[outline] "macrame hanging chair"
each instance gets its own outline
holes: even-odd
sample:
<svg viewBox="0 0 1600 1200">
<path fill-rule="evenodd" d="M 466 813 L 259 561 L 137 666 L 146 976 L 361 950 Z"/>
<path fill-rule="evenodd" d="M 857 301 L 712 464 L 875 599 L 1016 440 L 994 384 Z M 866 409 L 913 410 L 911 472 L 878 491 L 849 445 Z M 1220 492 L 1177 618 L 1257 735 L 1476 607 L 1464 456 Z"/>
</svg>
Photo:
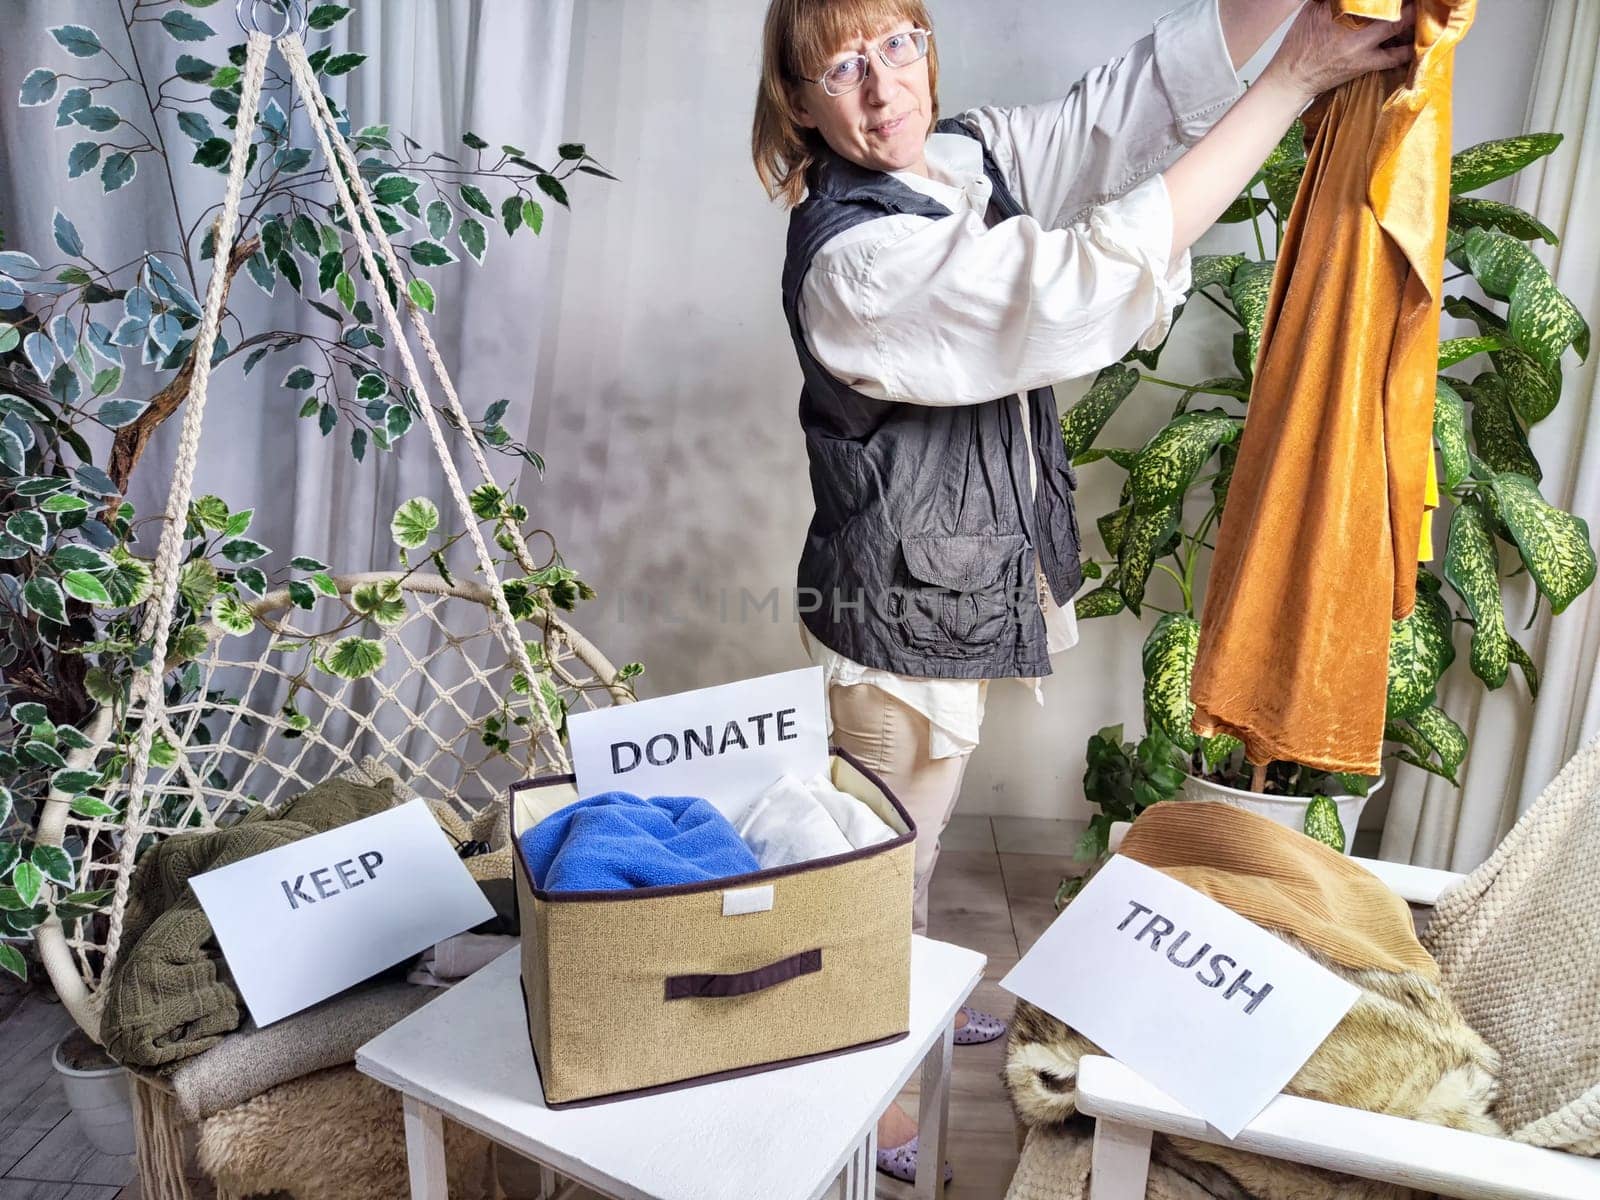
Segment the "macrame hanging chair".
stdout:
<svg viewBox="0 0 1600 1200">
<path fill-rule="evenodd" d="M 239 0 L 248 50 L 223 208 L 215 229 L 214 265 L 193 350 L 194 369 L 141 638 L 156 652 L 134 679 L 125 713 L 104 706 L 84 731 L 90 744 L 69 757 L 68 766 L 89 768 L 136 723 L 126 772 L 105 796 L 116 817 L 75 814 L 71 795 L 52 791 L 43 807 L 36 841 L 43 846 L 80 842 L 75 891 L 111 891 L 99 912 L 64 923 L 52 916 L 37 931 L 37 945 L 50 980 L 77 1024 L 98 1041 L 103 989 L 119 954 L 124 911 L 135 860 L 151 840 L 182 831 L 213 829 L 253 805 L 277 806 L 331 775 L 360 767 L 358 754 L 371 755 L 426 801 L 447 803 L 468 820 L 502 799 L 508 779 L 571 770 L 550 701 L 571 712 L 632 700 L 632 693 L 603 654 L 551 611 L 536 610 L 520 624 L 512 614 L 393 301 L 381 284 L 373 290 L 472 547 L 483 582 L 396 571 L 333 577 L 336 594 L 311 612 L 295 608 L 285 588 L 247 605 L 256 628 L 240 637 L 213 623 L 206 627 L 207 648 L 194 662 L 180 703 L 168 704 L 166 691 L 181 555 L 215 342 L 223 310 L 225 271 L 237 236 L 240 201 L 269 49 L 277 43 L 306 109 L 368 279 L 405 279 L 355 161 L 320 90 L 302 44 L 304 5 L 295 0 L 277 37 L 263 32 Z M 397 585 L 406 614 L 381 632 L 386 666 L 376 674 L 350 680 L 310 667 L 361 614 L 352 596 L 365 585 Z M 470 425 L 421 313 L 401 289 L 411 323 L 457 429 Z M 537 570 L 516 522 L 505 522 L 511 552 L 524 573 Z M 480 446 L 467 436 L 475 469 L 485 484 L 495 482 Z M 339 620 L 325 615 L 337 603 Z"/>
</svg>

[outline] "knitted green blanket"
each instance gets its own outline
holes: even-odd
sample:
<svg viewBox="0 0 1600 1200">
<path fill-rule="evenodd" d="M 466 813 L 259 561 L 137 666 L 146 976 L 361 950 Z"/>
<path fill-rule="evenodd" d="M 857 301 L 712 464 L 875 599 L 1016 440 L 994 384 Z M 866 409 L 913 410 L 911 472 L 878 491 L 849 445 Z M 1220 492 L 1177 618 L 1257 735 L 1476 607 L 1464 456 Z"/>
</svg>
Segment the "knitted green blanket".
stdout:
<svg viewBox="0 0 1600 1200">
<path fill-rule="evenodd" d="M 141 857 L 132 879 L 123 924 L 122 951 L 106 986 L 100 1036 L 108 1053 L 127 1066 L 156 1069 L 204 1051 L 242 1023 L 241 1000 L 225 968 L 209 922 L 188 881 L 193 876 L 386 810 L 395 800 L 391 781 L 370 787 L 335 778 L 318 785 L 274 814 L 256 808 L 234 825 L 212 831 L 175 835 L 154 846 Z"/>
</svg>

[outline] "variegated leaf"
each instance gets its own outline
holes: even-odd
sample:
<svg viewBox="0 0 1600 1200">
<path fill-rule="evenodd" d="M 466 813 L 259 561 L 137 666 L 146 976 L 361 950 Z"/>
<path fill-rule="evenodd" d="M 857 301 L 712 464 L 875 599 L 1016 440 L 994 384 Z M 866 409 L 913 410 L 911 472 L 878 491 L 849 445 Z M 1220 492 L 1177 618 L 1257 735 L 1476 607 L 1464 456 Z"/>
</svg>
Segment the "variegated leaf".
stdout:
<svg viewBox="0 0 1600 1200">
<path fill-rule="evenodd" d="M 1474 145 L 1454 155 L 1451 164 L 1451 194 L 1455 195 L 1473 191 L 1516 173 L 1538 159 L 1552 152 L 1562 142 L 1562 135 L 1555 133 L 1537 133 L 1495 140 Z"/>
<path fill-rule="evenodd" d="M 1218 391 L 1223 391 L 1237 399 L 1248 402 L 1250 390 L 1250 382 L 1237 376 L 1209 378 L 1184 390 L 1176 410 L 1183 411 L 1187 409 L 1191 400 L 1197 396 L 1214 395 Z"/>
<path fill-rule="evenodd" d="M 1458 724 L 1437 706 L 1431 706 L 1409 716 L 1409 722 L 1421 735 L 1436 754 L 1444 771 L 1452 778 L 1464 759 L 1468 748 L 1467 736 Z"/>
<path fill-rule="evenodd" d="M 1242 749 L 1243 743 L 1237 738 L 1230 735 L 1224 734 L 1200 739 L 1200 752 L 1207 769 L 1214 771 L 1231 757 L 1236 750 Z"/>
<path fill-rule="evenodd" d="M 1248 343 L 1248 355 L 1252 377 L 1255 363 L 1258 358 L 1263 325 L 1267 309 L 1275 263 L 1269 261 L 1247 261 L 1236 270 L 1231 282 L 1230 293 L 1236 310 L 1244 324 Z"/>
<path fill-rule="evenodd" d="M 1218 472 L 1212 483 L 1212 491 L 1215 505 L 1220 510 L 1225 508 L 1228 493 L 1238 456 L 1238 442 L 1230 442 L 1222 446 L 1219 453 L 1219 467 Z"/>
<path fill-rule="evenodd" d="M 1191 273 L 1191 290 L 1199 290 L 1209 286 L 1226 285 L 1231 281 L 1234 271 L 1247 260 L 1243 254 L 1228 254 L 1224 255 L 1199 255 L 1192 258 Z"/>
<path fill-rule="evenodd" d="M 1108 447 L 1096 447 L 1085 451 L 1071 460 L 1074 467 L 1086 465 L 1103 460 L 1109 460 L 1125 470 L 1131 470 L 1139 451 L 1130 448 Z"/>
<path fill-rule="evenodd" d="M 1280 219 L 1287 219 L 1292 210 L 1304 174 L 1305 164 L 1303 159 L 1298 162 L 1264 170 L 1264 187 Z"/>
<path fill-rule="evenodd" d="M 1148 511 L 1135 510 L 1118 553 L 1119 584 L 1125 603 L 1137 616 L 1140 612 L 1147 581 L 1157 559 L 1177 529 L 1181 513 L 1181 500 L 1163 509 Z"/>
<path fill-rule="evenodd" d="M 1523 243 L 1498 231 L 1474 228 L 1464 237 L 1459 254 L 1481 287 L 1492 297 L 1510 301 L 1506 324 L 1513 342 L 1550 370 L 1558 367 L 1563 351 L 1571 344 L 1582 357 L 1587 357 L 1590 330 L 1577 309 L 1558 289 L 1544 266 Z"/>
<path fill-rule="evenodd" d="M 1560 368 L 1548 368 L 1514 343 L 1504 320 L 1483 305 L 1463 297 L 1454 297 L 1444 306 L 1449 315 L 1473 321 L 1484 335 L 1501 337 L 1503 348 L 1492 351 L 1490 357 L 1496 369 L 1506 380 L 1507 393 L 1516 412 L 1529 425 L 1544 419 L 1554 410 L 1560 398 L 1562 379 Z"/>
<path fill-rule="evenodd" d="M 1234 224 L 1246 222 L 1266 211 L 1266 201 L 1260 197 L 1252 195 L 1239 195 L 1217 218 L 1218 223 L 1227 224 Z"/>
<path fill-rule="evenodd" d="M 1468 502 L 1458 505 L 1451 519 L 1444 563 L 1444 577 L 1465 602 L 1474 622 L 1470 658 L 1473 672 L 1491 689 L 1503 686 L 1508 668 L 1509 650 L 1499 579 L 1498 555 L 1488 518 L 1477 503 Z"/>
<path fill-rule="evenodd" d="M 1434 702 L 1438 681 L 1454 659 L 1449 608 L 1437 593 L 1418 588 L 1414 610 L 1406 618 L 1392 623 L 1389 658 L 1386 711 L 1390 719 L 1404 718 Z"/>
<path fill-rule="evenodd" d="M 1498 475 L 1489 483 L 1499 511 L 1509 529 L 1523 560 L 1540 591 L 1550 600 L 1552 613 L 1560 613 L 1592 583 L 1596 573 L 1596 559 L 1586 521 L 1547 503 L 1532 480 L 1515 475 Z"/>
<path fill-rule="evenodd" d="M 1439 377 L 1436 381 L 1434 417 L 1434 436 L 1439 448 L 1444 470 L 1443 484 L 1447 490 L 1457 488 L 1470 472 L 1470 460 L 1466 411 L 1462 396 L 1444 379 Z"/>
<path fill-rule="evenodd" d="M 1155 511 L 1180 502 L 1197 474 L 1219 445 L 1237 440 L 1242 426 L 1241 421 L 1218 409 L 1186 412 L 1167 424 L 1142 449 L 1129 474 L 1137 511 Z"/>
<path fill-rule="evenodd" d="M 1531 214 L 1512 205 L 1480 198 L 1455 197 L 1450 201 L 1449 220 L 1452 226 L 1463 229 L 1477 227 L 1499 230 L 1523 241 L 1542 240 L 1551 245 L 1558 244 L 1559 239 L 1555 233 Z"/>
<path fill-rule="evenodd" d="M 1298 164 L 1303 166 L 1307 157 L 1305 125 L 1300 119 L 1296 118 L 1267 157 L 1263 165 L 1263 171 L 1271 171 Z"/>
<path fill-rule="evenodd" d="M 1431 747 L 1421 734 L 1404 721 L 1391 719 L 1386 721 L 1384 728 L 1384 736 L 1386 740 L 1397 742 L 1413 751 L 1419 757 L 1425 759 L 1431 756 Z"/>
<path fill-rule="evenodd" d="M 1090 388 L 1059 420 L 1069 460 L 1087 451 L 1113 414 L 1139 382 L 1139 372 L 1122 364 L 1114 364 L 1101 371 Z"/>
<path fill-rule="evenodd" d="M 1097 527 L 1108 555 L 1119 556 L 1132 515 L 1132 506 L 1125 503 L 1116 509 L 1097 518 Z"/>
<path fill-rule="evenodd" d="M 1532 699 L 1537 699 L 1540 685 L 1540 672 L 1528 653 L 1515 639 L 1509 639 L 1509 660 L 1521 669 Z"/>
<path fill-rule="evenodd" d="M 1124 610 L 1125 605 L 1116 584 L 1117 574 L 1114 570 L 1109 579 L 1099 587 L 1078 596 L 1074 602 L 1075 617 L 1080 620 L 1114 615 Z"/>
<path fill-rule="evenodd" d="M 1197 749 L 1199 739 L 1192 729 L 1194 707 L 1190 697 L 1190 683 L 1199 643 L 1200 627 L 1197 621 L 1185 614 L 1172 612 L 1162 617 L 1150 632 L 1143 646 L 1144 701 L 1147 715 L 1173 742 L 1186 751 Z"/>
<path fill-rule="evenodd" d="M 1479 458 L 1495 472 L 1524 475 L 1537 482 L 1542 479 L 1542 471 L 1530 448 L 1525 434 L 1512 409 L 1503 378 L 1497 374 L 1487 372 L 1475 378 L 1465 395 L 1471 402 L 1471 429 L 1474 448 Z"/>
<path fill-rule="evenodd" d="M 1448 339 L 1440 343 L 1438 351 L 1437 370 L 1443 371 L 1477 354 L 1500 349 L 1508 344 L 1505 338 L 1491 333 L 1473 336 Z"/>
</svg>

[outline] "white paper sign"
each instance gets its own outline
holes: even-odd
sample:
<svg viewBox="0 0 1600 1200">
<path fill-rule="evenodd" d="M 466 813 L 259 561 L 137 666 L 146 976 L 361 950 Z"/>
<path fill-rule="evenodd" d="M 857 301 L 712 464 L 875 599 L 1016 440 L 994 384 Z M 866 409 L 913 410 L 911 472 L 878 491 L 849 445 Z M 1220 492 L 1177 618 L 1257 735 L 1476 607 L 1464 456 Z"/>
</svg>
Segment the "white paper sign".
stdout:
<svg viewBox="0 0 1600 1200">
<path fill-rule="evenodd" d="M 253 1020 L 261 1027 L 317 1003 L 432 945 L 490 918 L 494 910 L 421 799 L 194 877 L 191 881 Z"/>
<path fill-rule="evenodd" d="M 580 799 L 619 789 L 643 797 L 688 796 L 705 798 L 732 820 L 786 772 L 802 780 L 827 770 L 826 701 L 821 667 L 809 667 L 634 703 L 571 714 L 568 721 L 574 771 Z"/>
<path fill-rule="evenodd" d="M 1354 1004 L 1359 991 L 1352 985 L 1230 909 L 1142 863 L 1117 855 L 1093 878 L 1001 982 L 1001 986 L 1062 1020 L 1231 1138 L 1237 1135 L 1282 1089 Z"/>
</svg>

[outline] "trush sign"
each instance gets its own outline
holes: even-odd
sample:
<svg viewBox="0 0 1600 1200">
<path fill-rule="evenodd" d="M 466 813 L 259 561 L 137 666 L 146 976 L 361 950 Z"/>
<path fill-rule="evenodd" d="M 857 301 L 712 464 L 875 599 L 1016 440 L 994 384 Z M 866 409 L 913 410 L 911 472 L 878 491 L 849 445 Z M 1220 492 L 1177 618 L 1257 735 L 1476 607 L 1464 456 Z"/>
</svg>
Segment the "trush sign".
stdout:
<svg viewBox="0 0 1600 1200">
<path fill-rule="evenodd" d="M 1282 1089 L 1356 1002 L 1358 989 L 1280 939 L 1199 892 L 1142 863 L 1117 854 L 1094 877 L 1001 982 L 1001 986 L 1062 1020 L 1232 1138 Z"/>
</svg>

